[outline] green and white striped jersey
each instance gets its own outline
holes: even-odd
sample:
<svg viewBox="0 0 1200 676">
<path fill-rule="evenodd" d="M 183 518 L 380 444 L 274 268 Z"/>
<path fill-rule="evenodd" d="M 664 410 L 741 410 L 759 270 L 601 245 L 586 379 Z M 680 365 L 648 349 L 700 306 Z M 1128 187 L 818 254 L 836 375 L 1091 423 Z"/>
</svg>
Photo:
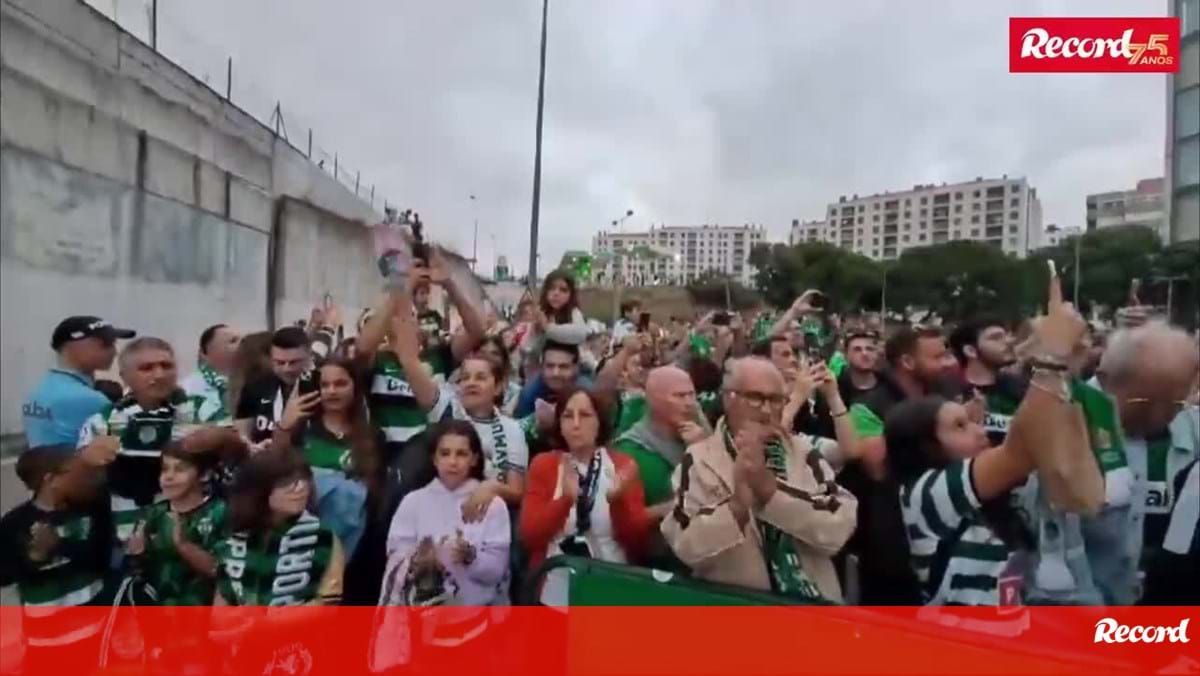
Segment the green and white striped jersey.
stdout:
<svg viewBox="0 0 1200 676">
<path fill-rule="evenodd" d="M 80 433 L 78 447 L 83 448 L 101 436 L 118 436 L 121 443 L 116 459 L 106 468 L 112 503 L 113 523 L 120 543 L 127 541 L 137 521 L 142 518 L 144 509 L 159 500 L 159 479 L 162 451 L 170 442 L 182 439 L 201 425 L 199 416 L 202 400 L 178 390 L 166 403 L 154 408 L 146 409 L 129 396 L 103 410 L 86 421 Z"/>
<path fill-rule="evenodd" d="M 107 600 L 105 582 L 111 551 L 111 529 L 104 506 L 90 511 L 46 511 L 29 501 L 6 513 L 0 521 L 0 587 L 15 583 L 24 609 L 23 628 L 29 645 L 44 647 L 66 645 L 95 635 L 102 627 L 103 614 L 61 613 L 62 608 L 105 604 Z M 35 524 L 43 524 L 54 529 L 59 541 L 45 560 L 34 562 L 29 555 Z"/>
<path fill-rule="evenodd" d="M 427 424 L 427 416 L 418 404 L 398 358 L 393 352 L 382 350 L 376 354 L 372 373 L 369 402 L 372 422 L 381 429 L 388 442 L 402 443 L 423 432 Z M 440 385 L 444 384 L 450 371 L 450 363 L 444 354 L 435 359 L 428 353 L 422 358 L 432 370 L 433 379 Z"/>
<path fill-rule="evenodd" d="M 974 491 L 971 476 L 972 459 L 953 462 L 942 468 L 927 470 L 911 484 L 901 487 L 901 507 L 907 531 L 913 565 L 919 581 L 925 589 L 927 603 L 937 605 L 955 604 L 960 605 L 994 606 L 1001 605 L 999 581 L 1009 563 L 1011 551 L 982 520 L 980 501 Z M 936 589 L 930 589 L 930 577 L 939 545 L 949 547 L 946 568 Z"/>
</svg>

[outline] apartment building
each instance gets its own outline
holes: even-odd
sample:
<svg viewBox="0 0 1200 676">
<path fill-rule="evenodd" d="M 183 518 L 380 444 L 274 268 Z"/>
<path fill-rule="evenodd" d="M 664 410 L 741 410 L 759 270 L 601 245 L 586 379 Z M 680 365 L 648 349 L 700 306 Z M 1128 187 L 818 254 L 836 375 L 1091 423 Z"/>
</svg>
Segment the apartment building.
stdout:
<svg viewBox="0 0 1200 676">
<path fill-rule="evenodd" d="M 717 271 L 747 284 L 751 284 L 754 271 L 747 260 L 754 245 L 766 243 L 766 228 L 761 225 L 721 226 L 708 224 L 695 226 L 651 226 L 650 231 L 628 232 L 609 230 L 599 232 L 593 240 L 592 251 L 600 262 L 594 270 L 595 280 L 609 284 L 618 274 L 625 284 L 685 284 L 710 271 Z"/>
<path fill-rule="evenodd" d="M 1162 177 L 1139 180 L 1134 190 L 1122 190 L 1086 195 L 1086 230 L 1090 232 L 1099 229 L 1127 225 L 1140 225 L 1154 230 L 1165 242 L 1169 236 L 1168 222 L 1166 216 L 1166 200 L 1164 194 L 1165 181 Z"/>
<path fill-rule="evenodd" d="M 1054 223 L 1045 226 L 1040 245 L 1033 248 L 1054 247 L 1069 239 L 1083 234 L 1083 228 L 1069 226 L 1061 227 Z"/>
<path fill-rule="evenodd" d="M 895 259 L 907 249 L 952 241 L 967 240 L 986 242 L 1012 255 L 1023 257 L 1038 246 L 1041 238 L 1042 212 L 1036 189 L 1029 186 L 1025 178 L 1004 177 L 989 179 L 978 177 L 973 181 L 951 184 L 921 184 L 909 190 L 862 196 L 842 196 L 828 206 L 825 221 L 793 222 L 791 240 L 796 241 L 821 241 L 833 244 L 876 260 Z"/>
<path fill-rule="evenodd" d="M 1169 15 L 1180 18 L 1180 52 L 1178 73 L 1167 74 L 1167 124 L 1165 144 L 1165 216 L 1167 236 L 1163 240 L 1171 243 L 1200 240 L 1200 0 L 1168 0 Z"/>
</svg>

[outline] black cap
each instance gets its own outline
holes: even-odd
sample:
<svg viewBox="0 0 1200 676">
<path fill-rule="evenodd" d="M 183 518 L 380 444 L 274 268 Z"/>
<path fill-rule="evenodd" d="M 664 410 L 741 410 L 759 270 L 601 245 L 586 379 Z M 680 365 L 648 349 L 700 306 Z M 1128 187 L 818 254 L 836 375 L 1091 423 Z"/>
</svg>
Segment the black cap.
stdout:
<svg viewBox="0 0 1200 676">
<path fill-rule="evenodd" d="M 97 337 L 110 342 L 114 342 L 118 339 L 127 339 L 132 338 L 137 334 L 133 330 L 117 328 L 100 318 L 92 316 L 72 316 L 61 321 L 55 329 L 52 335 L 51 346 L 57 353 L 63 345 L 69 342 L 93 337 Z"/>
</svg>

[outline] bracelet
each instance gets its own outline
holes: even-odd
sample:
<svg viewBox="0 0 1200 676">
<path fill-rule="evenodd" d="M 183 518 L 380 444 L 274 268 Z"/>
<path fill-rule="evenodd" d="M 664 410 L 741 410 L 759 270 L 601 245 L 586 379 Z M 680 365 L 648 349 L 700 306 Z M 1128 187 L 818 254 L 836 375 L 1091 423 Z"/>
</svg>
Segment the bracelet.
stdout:
<svg viewBox="0 0 1200 676">
<path fill-rule="evenodd" d="M 1070 391 L 1065 380 L 1061 379 L 1061 373 L 1057 373 L 1052 371 L 1035 371 L 1035 376 L 1040 373 L 1052 374 L 1060 378 L 1059 383 L 1060 387 L 1056 390 L 1037 382 L 1034 378 L 1030 380 L 1030 386 L 1056 398 L 1063 403 L 1068 404 L 1072 403 Z"/>
<path fill-rule="evenodd" d="M 1042 357 L 1036 357 L 1030 360 L 1030 364 L 1034 371 L 1064 372 L 1068 371 L 1069 367 L 1062 361 L 1055 359 L 1050 359 Z"/>
<path fill-rule="evenodd" d="M 832 418 L 837 418 L 842 417 L 848 415 L 848 408 L 846 408 L 837 413 L 832 413 L 830 414 Z"/>
</svg>

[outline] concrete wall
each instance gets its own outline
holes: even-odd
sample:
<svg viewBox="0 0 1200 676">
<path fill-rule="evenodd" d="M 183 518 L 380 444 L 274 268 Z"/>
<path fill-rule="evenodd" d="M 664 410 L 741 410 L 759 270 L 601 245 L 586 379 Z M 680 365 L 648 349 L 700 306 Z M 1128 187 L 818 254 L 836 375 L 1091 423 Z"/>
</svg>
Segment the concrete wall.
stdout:
<svg viewBox="0 0 1200 676">
<path fill-rule="evenodd" d="M 67 314 L 95 314 L 173 342 L 186 372 L 194 361 L 198 334 L 205 326 L 222 320 L 252 332 L 307 316 L 310 307 L 328 291 L 343 304 L 349 321 L 378 289 L 366 224 L 377 218 L 369 206 L 259 122 L 78 0 L 0 0 L 0 312 L 0 440 L 11 442 L 21 437 L 20 405 L 26 393 L 54 359 L 47 343 L 53 326 Z"/>
</svg>

